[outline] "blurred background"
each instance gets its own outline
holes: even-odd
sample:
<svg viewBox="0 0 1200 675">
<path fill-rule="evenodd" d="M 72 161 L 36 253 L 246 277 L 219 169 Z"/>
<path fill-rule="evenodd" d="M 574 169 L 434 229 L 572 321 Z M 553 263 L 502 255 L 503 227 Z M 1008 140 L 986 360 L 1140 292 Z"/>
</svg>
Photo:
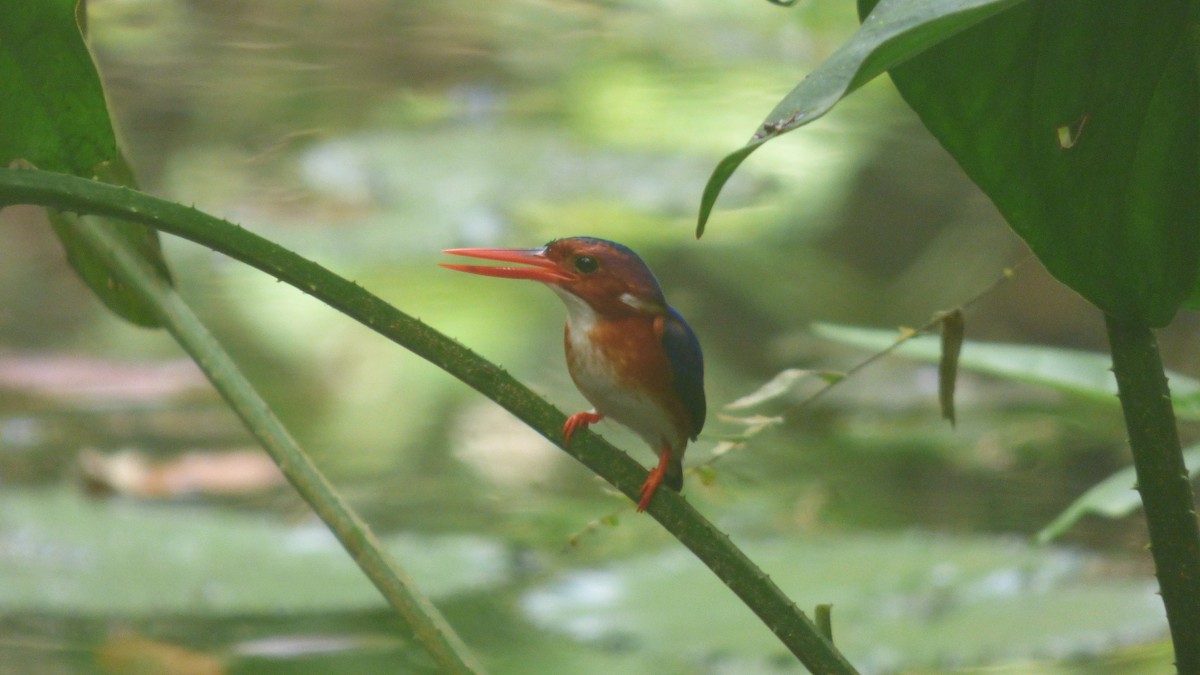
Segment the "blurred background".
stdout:
<svg viewBox="0 0 1200 675">
<path fill-rule="evenodd" d="M 956 429 L 938 418 L 935 368 L 892 356 L 864 369 L 809 405 L 818 377 L 752 409 L 723 410 L 786 369 L 846 370 L 870 354 L 815 337 L 814 321 L 886 329 L 923 325 L 938 311 L 966 303 L 968 339 L 1105 351 L 1100 314 L 1050 278 L 881 77 L 815 123 L 766 146 L 745 163 L 723 193 L 703 240 L 693 237 L 701 189 L 717 161 L 746 141 L 776 102 L 855 30 L 853 3 L 803 2 L 790 10 L 756 0 L 511 0 L 501 3 L 419 0 L 90 0 L 90 37 L 118 130 L 144 189 L 234 221 L 334 270 L 506 368 L 569 413 L 589 407 L 569 381 L 561 355 L 562 303 L 540 286 L 453 274 L 435 266 L 449 246 L 535 246 L 557 237 L 585 234 L 617 240 L 640 252 L 701 338 L 706 357 L 710 424 L 688 453 L 686 495 L 767 570 L 804 610 L 832 602 L 836 642 L 864 672 L 1163 672 L 1171 661 L 1141 518 L 1086 519 L 1052 546 L 1034 546 L 1030 538 L 1087 489 L 1129 462 L 1120 410 L 1032 386 L 964 373 Z M 165 332 L 136 329 L 110 316 L 75 277 L 39 211 L 15 206 L 0 214 L 0 661 L 10 672 L 125 672 L 145 662 L 169 672 L 432 672 L 430 664 Z M 456 380 L 288 286 L 189 242 L 163 237 L 180 291 L 212 327 L 318 464 L 384 538 L 494 672 L 748 673 L 802 670 L 761 624 L 671 538 L 563 453 Z M 1169 368 L 1197 376 L 1196 317 L 1183 315 L 1160 336 Z M 649 466 L 653 456 L 633 434 L 605 423 L 595 429 Z"/>
</svg>

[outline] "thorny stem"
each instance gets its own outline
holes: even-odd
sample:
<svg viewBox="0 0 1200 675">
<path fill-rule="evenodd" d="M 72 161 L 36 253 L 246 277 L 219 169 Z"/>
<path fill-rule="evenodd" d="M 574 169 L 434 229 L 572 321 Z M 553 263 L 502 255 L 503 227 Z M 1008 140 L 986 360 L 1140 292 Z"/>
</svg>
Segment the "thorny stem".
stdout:
<svg viewBox="0 0 1200 675">
<path fill-rule="evenodd" d="M 1200 673 L 1200 538 L 1191 486 L 1183 458 L 1167 381 L 1153 331 L 1143 324 L 1105 316 L 1118 388 L 1151 543 L 1151 550 L 1175 650 L 1176 667 L 1179 673 Z"/>
</svg>

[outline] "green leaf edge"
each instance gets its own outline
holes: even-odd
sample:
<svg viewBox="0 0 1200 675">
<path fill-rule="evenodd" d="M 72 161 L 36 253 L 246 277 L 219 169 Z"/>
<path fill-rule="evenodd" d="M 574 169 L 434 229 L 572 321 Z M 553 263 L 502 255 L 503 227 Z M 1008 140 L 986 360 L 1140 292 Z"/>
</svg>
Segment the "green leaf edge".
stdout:
<svg viewBox="0 0 1200 675">
<path fill-rule="evenodd" d="M 702 237 L 714 206 L 725 184 L 742 162 L 757 148 L 768 141 L 820 118 L 849 93 L 891 68 L 991 16 L 1025 0 L 962 0 L 946 3 L 957 7 L 946 13 L 930 15 L 928 5 L 907 0 L 884 0 L 874 7 L 851 38 L 800 82 L 769 114 L 748 143 L 719 162 L 704 187 L 699 211 L 696 238 Z"/>
<path fill-rule="evenodd" d="M 1034 541 L 1039 544 L 1047 544 L 1056 539 L 1087 515 L 1093 514 L 1112 519 L 1126 517 L 1141 508 L 1141 499 L 1136 487 L 1137 482 L 1135 468 L 1132 464 L 1119 470 L 1090 488 L 1073 502 L 1035 535 Z M 1194 479 L 1200 472 L 1200 444 L 1188 447 L 1183 453 L 1189 479 Z"/>
</svg>

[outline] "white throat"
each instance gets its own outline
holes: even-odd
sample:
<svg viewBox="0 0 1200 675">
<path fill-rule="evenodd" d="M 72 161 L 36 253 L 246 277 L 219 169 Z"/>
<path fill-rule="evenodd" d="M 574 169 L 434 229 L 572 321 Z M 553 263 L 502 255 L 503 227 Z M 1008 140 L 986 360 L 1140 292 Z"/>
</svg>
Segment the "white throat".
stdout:
<svg viewBox="0 0 1200 675">
<path fill-rule="evenodd" d="M 598 319 L 596 312 L 587 302 L 570 292 L 553 285 L 549 287 L 556 292 L 563 301 L 567 308 L 567 321 L 574 339 L 579 340 L 585 340 Z"/>
</svg>

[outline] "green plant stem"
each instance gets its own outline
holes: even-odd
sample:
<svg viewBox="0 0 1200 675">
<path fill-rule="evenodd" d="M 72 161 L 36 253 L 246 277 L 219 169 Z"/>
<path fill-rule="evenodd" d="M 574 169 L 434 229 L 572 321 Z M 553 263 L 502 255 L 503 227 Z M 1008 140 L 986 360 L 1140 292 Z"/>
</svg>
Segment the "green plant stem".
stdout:
<svg viewBox="0 0 1200 675">
<path fill-rule="evenodd" d="M 1176 666 L 1180 673 L 1200 673 L 1200 538 L 1191 487 L 1182 454 L 1167 382 L 1154 334 L 1146 325 L 1106 316 L 1106 323 L 1119 393 L 1150 537 L 1153 558 L 1175 650 Z"/>
<path fill-rule="evenodd" d="M 487 396 L 562 448 L 561 430 L 565 415 L 502 370 L 456 342 L 393 307 L 353 283 L 292 252 L 232 224 L 187 207 L 133 191 L 60 174 L 27 170 L 0 169 L 0 204 L 25 203 L 53 206 L 65 210 L 116 216 L 141 223 L 212 248 L 267 273 L 315 297 L 425 359 Z M 756 566 L 728 538 L 673 491 L 660 491 L 646 511 L 699 557 L 763 622 L 804 665 L 813 673 L 855 673 L 853 666 L 820 634 L 811 620 Z M 647 470 L 594 433 L 578 433 L 564 450 L 635 501 Z"/>
<path fill-rule="evenodd" d="M 118 281 L 128 287 L 156 312 L 161 322 L 202 369 L 214 386 L 279 466 L 286 477 L 329 527 L 365 573 L 413 631 L 416 638 L 435 659 L 445 673 L 482 673 L 483 669 L 431 602 L 425 598 L 386 551 L 371 530 L 349 507 L 303 451 L 241 373 L 218 342 L 160 273 L 103 223 L 80 219 L 74 226 L 75 233 L 117 273 Z"/>
</svg>

